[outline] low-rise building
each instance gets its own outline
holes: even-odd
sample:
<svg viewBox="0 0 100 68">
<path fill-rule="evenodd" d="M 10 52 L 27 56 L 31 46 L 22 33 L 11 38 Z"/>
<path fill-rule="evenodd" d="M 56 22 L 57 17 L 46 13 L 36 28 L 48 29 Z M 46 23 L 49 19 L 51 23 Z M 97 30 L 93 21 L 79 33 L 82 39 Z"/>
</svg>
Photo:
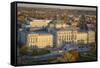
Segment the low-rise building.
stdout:
<svg viewBox="0 0 100 68">
<path fill-rule="evenodd" d="M 57 31 L 56 32 L 56 46 L 59 47 L 66 44 L 67 43 L 71 43 L 80 44 L 78 43 L 86 44 L 95 42 L 95 32 L 93 31 L 85 31 L 84 33 L 84 31 L 70 30 L 59 30 Z"/>
<path fill-rule="evenodd" d="M 77 43 L 82 43 L 87 44 L 88 42 L 88 33 L 86 32 L 78 32 L 76 36 L 78 37 L 76 37 Z"/>
<path fill-rule="evenodd" d="M 48 23 L 52 20 L 33 20 L 31 21 L 30 22 L 30 27 L 39 27 L 40 28 L 49 26 L 48 25 Z"/>
<path fill-rule="evenodd" d="M 43 34 L 39 33 L 31 33 L 27 35 L 27 45 L 29 46 L 33 46 L 34 48 L 34 46 L 39 48 L 52 47 L 53 45 L 53 38 L 52 34 L 46 33 L 41 33 Z"/>
<path fill-rule="evenodd" d="M 68 43 L 75 42 L 76 44 L 77 40 L 77 31 L 65 30 L 58 30 L 56 33 L 56 43 L 57 47 L 61 46 L 66 43 Z"/>
<path fill-rule="evenodd" d="M 94 31 L 88 31 L 88 43 L 94 43 L 96 39 L 95 36 L 96 38 L 96 36 Z"/>
</svg>

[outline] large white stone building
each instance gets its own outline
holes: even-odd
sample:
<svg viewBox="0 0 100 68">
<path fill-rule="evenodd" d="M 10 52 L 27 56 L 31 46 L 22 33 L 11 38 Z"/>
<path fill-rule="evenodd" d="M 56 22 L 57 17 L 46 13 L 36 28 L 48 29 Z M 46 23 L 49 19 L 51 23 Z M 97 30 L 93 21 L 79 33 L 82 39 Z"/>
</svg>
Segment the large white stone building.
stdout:
<svg viewBox="0 0 100 68">
<path fill-rule="evenodd" d="M 53 38 L 52 34 L 46 33 L 41 34 L 39 33 L 29 33 L 27 36 L 27 45 L 30 47 L 34 47 L 35 46 L 39 48 L 52 47 L 53 45 Z"/>
<path fill-rule="evenodd" d="M 66 43 L 75 43 L 76 44 L 81 43 L 86 44 L 95 42 L 95 32 L 93 31 L 84 32 L 80 32 L 75 30 L 59 30 L 57 31 L 56 32 L 56 46 L 59 47 Z"/>
</svg>

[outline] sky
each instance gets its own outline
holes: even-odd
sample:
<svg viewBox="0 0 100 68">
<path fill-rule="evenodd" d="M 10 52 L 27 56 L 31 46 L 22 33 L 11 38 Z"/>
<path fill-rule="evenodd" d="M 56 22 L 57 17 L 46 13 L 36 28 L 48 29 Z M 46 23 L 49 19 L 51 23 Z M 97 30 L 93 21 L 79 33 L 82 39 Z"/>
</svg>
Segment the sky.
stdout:
<svg viewBox="0 0 100 68">
<path fill-rule="evenodd" d="M 55 8 L 66 9 L 70 9 L 83 10 L 90 10 L 88 11 L 92 10 L 90 11 L 96 11 L 96 8 L 94 7 L 80 7 L 76 6 L 78 7 L 74 6 L 62 6 L 54 5 L 50 5 L 38 4 L 33 4 L 23 3 L 19 3 L 18 2 L 17 7 L 29 7 L 33 8 L 31 7 L 36 8 Z"/>
</svg>

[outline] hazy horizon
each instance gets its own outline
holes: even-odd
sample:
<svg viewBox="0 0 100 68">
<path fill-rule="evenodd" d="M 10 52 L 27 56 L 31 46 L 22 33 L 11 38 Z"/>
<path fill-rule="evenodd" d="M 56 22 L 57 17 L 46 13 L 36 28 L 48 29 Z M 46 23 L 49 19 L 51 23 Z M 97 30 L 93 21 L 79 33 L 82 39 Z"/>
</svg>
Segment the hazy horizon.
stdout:
<svg viewBox="0 0 100 68">
<path fill-rule="evenodd" d="M 89 10 L 93 11 L 96 11 L 96 8 L 94 7 L 80 7 L 74 6 L 76 7 L 72 6 L 62 6 L 54 5 L 50 5 L 38 4 L 27 4 L 23 3 L 19 3 L 18 2 L 17 7 L 28 7 L 33 8 L 31 7 L 36 8 L 53 8 L 66 9 L 71 9 L 80 10 L 84 10 L 91 11 Z"/>
</svg>

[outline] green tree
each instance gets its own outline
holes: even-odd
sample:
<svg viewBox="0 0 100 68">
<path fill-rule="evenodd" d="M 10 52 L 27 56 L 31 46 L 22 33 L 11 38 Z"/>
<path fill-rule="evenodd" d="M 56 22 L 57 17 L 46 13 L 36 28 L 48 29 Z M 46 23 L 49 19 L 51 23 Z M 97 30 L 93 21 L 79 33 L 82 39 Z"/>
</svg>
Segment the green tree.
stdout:
<svg viewBox="0 0 100 68">
<path fill-rule="evenodd" d="M 20 49 L 20 53 L 24 55 L 28 54 L 31 50 L 30 47 L 24 46 L 23 45 Z"/>
</svg>

